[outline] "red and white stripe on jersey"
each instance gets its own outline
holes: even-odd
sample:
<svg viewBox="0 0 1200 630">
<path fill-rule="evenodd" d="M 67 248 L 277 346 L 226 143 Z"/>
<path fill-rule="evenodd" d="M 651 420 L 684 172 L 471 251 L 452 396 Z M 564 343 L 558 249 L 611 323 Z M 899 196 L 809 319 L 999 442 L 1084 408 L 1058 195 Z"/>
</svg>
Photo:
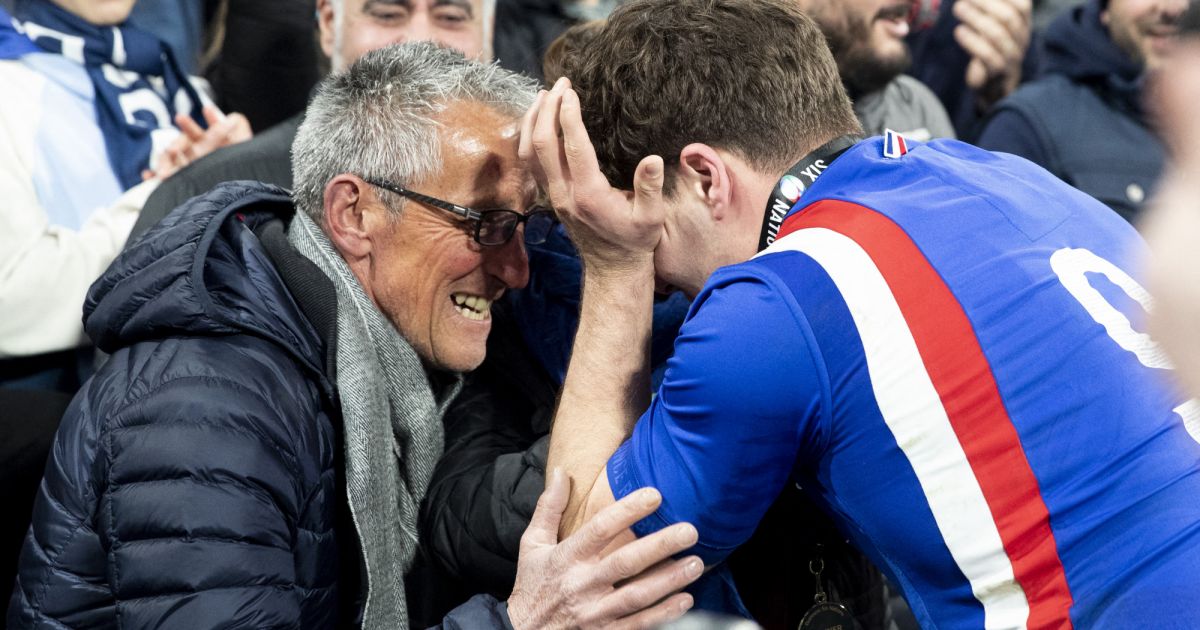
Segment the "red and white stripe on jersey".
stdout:
<svg viewBox="0 0 1200 630">
<path fill-rule="evenodd" d="M 759 255 L 791 250 L 804 252 L 824 268 L 842 295 L 860 335 L 878 408 L 913 469 L 946 545 L 983 607 L 986 628 L 1069 628 L 1072 599 L 1040 489 L 970 321 L 946 283 L 904 231 L 884 215 L 852 203 L 824 199 L 786 219 L 774 244 Z"/>
</svg>

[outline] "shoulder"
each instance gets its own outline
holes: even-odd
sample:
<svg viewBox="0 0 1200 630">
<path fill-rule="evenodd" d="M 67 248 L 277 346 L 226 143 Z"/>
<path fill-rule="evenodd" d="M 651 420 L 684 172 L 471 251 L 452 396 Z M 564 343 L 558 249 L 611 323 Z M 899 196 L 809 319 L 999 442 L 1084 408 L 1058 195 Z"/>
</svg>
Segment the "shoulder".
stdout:
<svg viewBox="0 0 1200 630">
<path fill-rule="evenodd" d="M 1063 107 L 1064 99 L 1091 93 L 1091 89 L 1084 85 L 1071 81 L 1068 77 L 1057 74 L 1049 74 L 1023 85 L 995 106 L 994 111 L 1015 110 L 1030 115 L 1043 115 L 1055 113 L 1070 115 L 1071 109 Z"/>
<path fill-rule="evenodd" d="M 321 440 L 314 439 L 329 429 L 317 420 L 323 415 L 320 388 L 284 349 L 269 341 L 245 334 L 225 337 L 182 337 L 140 343 L 114 353 L 88 386 L 98 409 L 108 410 L 101 415 L 108 431 L 132 432 L 163 429 L 172 426 L 182 434 L 197 436 L 218 432 L 241 435 L 292 460 Z"/>
</svg>

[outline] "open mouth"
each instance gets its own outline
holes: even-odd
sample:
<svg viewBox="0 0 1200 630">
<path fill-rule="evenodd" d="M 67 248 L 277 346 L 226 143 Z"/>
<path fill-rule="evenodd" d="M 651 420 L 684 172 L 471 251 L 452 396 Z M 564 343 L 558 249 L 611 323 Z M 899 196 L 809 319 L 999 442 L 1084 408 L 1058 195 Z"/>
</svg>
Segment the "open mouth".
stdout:
<svg viewBox="0 0 1200 630">
<path fill-rule="evenodd" d="M 451 298 L 456 310 L 464 317 L 472 320 L 481 321 L 490 318 L 490 308 L 493 300 L 481 296 L 462 293 L 453 293 Z"/>
</svg>

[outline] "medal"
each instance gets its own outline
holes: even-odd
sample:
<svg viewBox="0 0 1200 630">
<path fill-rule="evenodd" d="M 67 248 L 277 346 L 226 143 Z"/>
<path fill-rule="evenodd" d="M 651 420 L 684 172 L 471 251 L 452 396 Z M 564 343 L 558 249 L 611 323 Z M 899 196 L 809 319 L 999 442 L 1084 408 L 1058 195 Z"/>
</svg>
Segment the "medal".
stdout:
<svg viewBox="0 0 1200 630">
<path fill-rule="evenodd" d="M 820 552 L 822 546 L 818 545 L 816 559 L 809 561 L 809 570 L 813 574 L 816 588 L 816 592 L 814 596 L 814 605 L 806 612 L 798 626 L 798 630 L 858 630 L 859 626 L 850 611 L 841 603 L 834 601 L 829 601 L 821 582 L 821 575 L 824 569 L 824 562 Z"/>
</svg>

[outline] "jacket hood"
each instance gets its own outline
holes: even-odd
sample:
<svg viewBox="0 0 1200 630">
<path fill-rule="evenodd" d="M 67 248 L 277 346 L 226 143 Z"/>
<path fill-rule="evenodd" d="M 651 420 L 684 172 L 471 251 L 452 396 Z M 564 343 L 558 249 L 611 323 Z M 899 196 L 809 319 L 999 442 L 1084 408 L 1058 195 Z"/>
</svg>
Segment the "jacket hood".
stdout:
<svg viewBox="0 0 1200 630">
<path fill-rule="evenodd" d="M 1088 0 L 1088 2 L 1063 12 L 1047 29 L 1045 37 L 1045 56 L 1043 69 L 1045 73 L 1065 75 L 1073 81 L 1094 84 L 1123 99 L 1130 100 L 1135 107 L 1140 101 L 1143 66 L 1128 56 L 1113 40 L 1100 18 L 1104 8 L 1102 0 Z"/>
<path fill-rule="evenodd" d="M 84 306 L 84 328 L 98 347 L 108 353 L 138 342 L 177 336 L 250 334 L 274 341 L 320 373 L 323 351 L 319 335 L 295 303 L 253 230 L 273 220 L 289 221 L 295 212 L 288 192 L 274 186 L 246 181 L 227 182 L 177 208 L 152 229 L 127 247 L 89 291 Z"/>
</svg>

